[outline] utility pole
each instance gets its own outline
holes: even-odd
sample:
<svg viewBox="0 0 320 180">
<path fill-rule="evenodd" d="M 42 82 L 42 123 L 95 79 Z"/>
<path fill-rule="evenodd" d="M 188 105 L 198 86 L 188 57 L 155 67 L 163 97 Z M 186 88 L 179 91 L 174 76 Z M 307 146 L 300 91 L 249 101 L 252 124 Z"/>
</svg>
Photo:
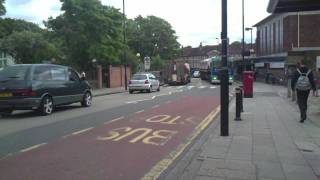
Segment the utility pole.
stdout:
<svg viewBox="0 0 320 180">
<path fill-rule="evenodd" d="M 245 34 L 244 29 L 245 31 L 244 26 L 244 0 L 242 0 L 242 61 L 244 65 L 244 70 L 246 70 L 246 64 L 244 56 L 245 47 L 244 46 L 244 40 L 245 36 L 244 32 Z"/>
<path fill-rule="evenodd" d="M 221 35 L 222 49 L 222 58 L 221 56 L 222 64 L 222 68 L 220 71 L 220 81 L 221 87 L 220 85 L 221 90 L 220 92 L 221 116 L 221 136 L 229 136 L 229 83 L 228 62 L 228 44 L 227 23 L 227 0 L 222 0 L 222 31 Z"/>
<path fill-rule="evenodd" d="M 127 66 L 126 51 L 126 24 L 125 9 L 125 0 L 123 0 L 123 41 L 124 45 L 123 54 L 124 61 L 125 73 L 125 90 L 127 90 L 128 83 L 127 80 L 128 82 L 127 77 Z"/>
</svg>

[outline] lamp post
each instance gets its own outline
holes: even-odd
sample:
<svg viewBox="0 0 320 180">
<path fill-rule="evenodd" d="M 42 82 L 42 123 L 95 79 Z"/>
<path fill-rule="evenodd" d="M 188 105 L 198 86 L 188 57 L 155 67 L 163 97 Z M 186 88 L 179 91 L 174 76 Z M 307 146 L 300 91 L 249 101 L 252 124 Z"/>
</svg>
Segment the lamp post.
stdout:
<svg viewBox="0 0 320 180">
<path fill-rule="evenodd" d="M 244 44 L 244 40 L 245 36 L 244 31 L 245 31 L 244 24 L 244 0 L 242 0 L 242 61 L 244 65 L 244 70 L 246 70 L 246 65 L 244 57 L 244 50 L 245 52 Z"/>
<path fill-rule="evenodd" d="M 229 136 L 229 76 L 227 64 L 228 56 L 228 46 L 227 25 L 227 0 L 222 0 L 222 27 L 221 38 L 222 46 L 221 44 L 222 50 L 222 68 L 220 71 L 220 79 L 221 89 L 220 94 L 221 94 L 220 98 L 221 110 L 221 127 L 220 132 L 221 130 L 221 136 Z"/>
<path fill-rule="evenodd" d="M 244 29 L 247 31 L 251 31 L 251 39 L 250 50 L 254 49 L 253 48 L 252 37 L 252 32 L 253 28 L 248 28 L 248 27 Z"/>
<path fill-rule="evenodd" d="M 126 53 L 126 24 L 125 9 L 125 0 L 123 0 L 123 44 L 124 42 L 123 56 L 125 71 L 125 90 L 127 90 L 127 85 L 128 87 L 127 80 L 127 68 Z"/>
</svg>

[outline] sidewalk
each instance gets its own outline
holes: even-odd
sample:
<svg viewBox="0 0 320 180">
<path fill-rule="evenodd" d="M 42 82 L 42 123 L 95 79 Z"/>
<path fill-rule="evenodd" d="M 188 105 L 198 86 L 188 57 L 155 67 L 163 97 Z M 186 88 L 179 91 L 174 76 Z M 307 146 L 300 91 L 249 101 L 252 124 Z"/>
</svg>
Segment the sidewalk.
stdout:
<svg viewBox="0 0 320 180">
<path fill-rule="evenodd" d="M 320 179 L 320 128 L 316 126 L 313 122 L 307 121 L 303 124 L 299 123 L 299 114 L 298 109 L 285 98 L 281 97 L 281 87 L 276 87 L 257 82 L 254 86 L 254 98 L 244 99 L 244 113 L 242 113 L 242 121 L 234 121 L 235 109 L 234 100 L 230 105 L 230 117 L 229 115 L 230 136 L 226 137 L 220 137 L 220 117 L 216 120 L 184 155 L 177 163 L 173 165 L 167 173 L 160 178 L 162 179 L 201 180 L 245 180 L 249 179 L 278 180 L 313 180 Z"/>
<path fill-rule="evenodd" d="M 124 87 L 120 87 L 118 88 L 109 88 L 97 89 L 93 89 L 93 91 L 92 92 L 94 97 L 99 96 L 101 96 L 113 94 L 122 93 L 126 92 Z"/>
</svg>

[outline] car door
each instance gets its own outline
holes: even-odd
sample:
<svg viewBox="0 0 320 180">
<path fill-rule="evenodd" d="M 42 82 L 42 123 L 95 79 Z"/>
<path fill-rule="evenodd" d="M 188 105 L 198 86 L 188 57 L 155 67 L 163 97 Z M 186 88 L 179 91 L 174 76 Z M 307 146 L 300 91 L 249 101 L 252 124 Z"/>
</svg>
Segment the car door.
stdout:
<svg viewBox="0 0 320 180">
<path fill-rule="evenodd" d="M 48 94 L 52 96 L 55 105 L 57 105 L 65 103 L 65 99 L 64 98 L 66 90 L 67 92 L 66 77 L 66 70 L 62 68 L 63 69 L 56 69 L 51 66 L 36 66 L 33 73 L 33 87 L 35 91 L 42 96 L 46 94 Z M 52 72 L 56 75 L 53 80 Z M 58 76 L 61 78 L 55 78 Z M 59 75 L 59 71 L 61 74 Z M 61 75 L 62 73 L 62 78 L 60 75 Z"/>
<path fill-rule="evenodd" d="M 81 81 L 79 76 L 78 73 L 73 70 L 74 69 L 69 68 L 68 71 L 68 96 L 69 102 L 77 102 L 82 100 L 84 90 L 82 84 L 81 86 Z"/>
</svg>

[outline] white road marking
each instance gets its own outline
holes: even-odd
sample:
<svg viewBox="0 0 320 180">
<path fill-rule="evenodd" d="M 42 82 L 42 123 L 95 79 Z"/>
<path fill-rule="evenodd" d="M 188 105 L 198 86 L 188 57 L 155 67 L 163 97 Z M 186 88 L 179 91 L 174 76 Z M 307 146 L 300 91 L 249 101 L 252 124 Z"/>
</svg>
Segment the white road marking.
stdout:
<svg viewBox="0 0 320 180">
<path fill-rule="evenodd" d="M 181 86 L 177 87 L 177 89 L 180 89 L 184 87 L 185 86 Z"/>
<path fill-rule="evenodd" d="M 211 86 L 210 89 L 214 89 L 218 87 L 215 86 Z"/>
<path fill-rule="evenodd" d="M 190 90 L 196 86 L 188 86 L 187 88 Z"/>
<path fill-rule="evenodd" d="M 167 94 L 171 95 L 173 93 L 171 91 Z"/>
<path fill-rule="evenodd" d="M 23 152 L 22 153 L 30 151 L 45 145 L 48 143 L 40 143 L 42 144 L 35 145 L 25 149 L 24 149 L 19 152 Z"/>
<path fill-rule="evenodd" d="M 153 96 L 152 99 L 154 99 L 158 96 Z"/>
<path fill-rule="evenodd" d="M 124 119 L 124 116 L 117 118 L 110 121 L 103 123 L 105 124 L 109 124 L 120 120 Z"/>
<path fill-rule="evenodd" d="M 135 101 L 129 101 L 131 102 L 126 102 L 126 104 L 137 104 L 139 102 Z"/>
<path fill-rule="evenodd" d="M 152 107 L 153 109 L 156 108 L 160 107 L 160 105 L 156 105 Z"/>
<path fill-rule="evenodd" d="M 201 86 L 197 88 L 202 89 L 203 89 L 207 87 L 208 86 Z"/>
<path fill-rule="evenodd" d="M 139 111 L 135 112 L 137 114 L 144 112 L 144 110 Z"/>
<path fill-rule="evenodd" d="M 72 133 L 72 135 L 78 135 L 91 130 L 95 128 L 93 127 L 92 127 L 78 131 Z"/>
</svg>

